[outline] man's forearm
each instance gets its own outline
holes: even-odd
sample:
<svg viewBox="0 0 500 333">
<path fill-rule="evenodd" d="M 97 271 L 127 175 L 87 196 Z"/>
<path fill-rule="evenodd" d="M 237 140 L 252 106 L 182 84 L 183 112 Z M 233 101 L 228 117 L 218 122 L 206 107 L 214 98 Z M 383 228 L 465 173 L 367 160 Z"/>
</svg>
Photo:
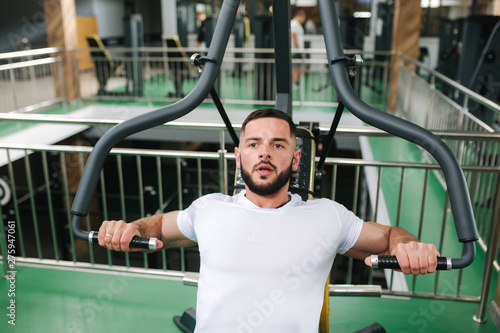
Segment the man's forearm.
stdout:
<svg viewBox="0 0 500 333">
<path fill-rule="evenodd" d="M 421 242 L 417 238 L 405 230 L 401 228 L 397 227 L 391 227 L 389 231 L 389 243 L 388 254 L 392 254 L 397 245 L 401 243 L 405 244 L 413 241 L 416 242 Z"/>
<path fill-rule="evenodd" d="M 157 214 L 150 216 L 141 218 L 137 220 L 132 222 L 132 223 L 136 225 L 141 235 L 147 237 L 155 237 L 161 241 L 161 235 L 163 214 Z"/>
</svg>

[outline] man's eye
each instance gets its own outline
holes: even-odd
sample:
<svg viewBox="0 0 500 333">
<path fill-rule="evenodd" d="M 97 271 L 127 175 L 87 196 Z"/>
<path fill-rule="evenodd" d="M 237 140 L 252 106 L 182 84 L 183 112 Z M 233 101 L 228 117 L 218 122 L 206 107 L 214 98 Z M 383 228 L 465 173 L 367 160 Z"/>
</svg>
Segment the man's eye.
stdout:
<svg viewBox="0 0 500 333">
<path fill-rule="evenodd" d="M 278 148 L 284 148 L 284 146 L 280 144 L 275 144 L 275 147 Z"/>
<path fill-rule="evenodd" d="M 258 145 L 255 143 L 251 143 L 250 142 L 249 147 L 255 147 Z"/>
</svg>

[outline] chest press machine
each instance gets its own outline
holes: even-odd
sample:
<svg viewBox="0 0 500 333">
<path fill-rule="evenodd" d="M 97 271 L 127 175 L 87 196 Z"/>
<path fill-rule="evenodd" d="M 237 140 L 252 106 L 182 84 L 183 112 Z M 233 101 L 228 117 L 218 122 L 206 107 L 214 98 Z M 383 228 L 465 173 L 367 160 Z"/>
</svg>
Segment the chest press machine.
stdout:
<svg viewBox="0 0 500 333">
<path fill-rule="evenodd" d="M 364 122 L 419 145 L 433 155 L 442 168 L 448 188 L 449 197 L 459 241 L 463 243 L 463 255 L 459 258 L 438 257 L 438 269 L 445 270 L 464 268 L 471 264 L 475 257 L 475 242 L 478 238 L 475 222 L 467 187 L 461 168 L 449 148 L 443 142 L 428 131 L 412 123 L 375 109 L 363 103 L 354 92 L 349 82 L 348 67 L 356 64 L 357 58 L 351 58 L 344 55 L 341 41 L 335 4 L 332 0 L 318 0 L 328 59 L 330 75 L 340 101 L 330 136 L 333 135 L 344 106 L 353 114 Z M 73 214 L 72 227 L 75 237 L 97 244 L 97 231 L 83 231 L 81 225 L 82 220 L 88 213 L 91 201 L 105 160 L 111 149 L 120 141 L 131 135 L 179 118 L 189 113 L 201 104 L 209 93 L 214 97 L 213 85 L 217 77 L 239 5 L 240 0 L 227 0 L 223 2 L 210 48 L 206 56 L 197 56 L 196 63 L 204 68 L 197 84 L 189 94 L 178 102 L 130 119 L 117 125 L 104 134 L 95 146 L 87 161 L 71 210 Z M 275 58 L 276 82 L 276 100 L 275 109 L 292 114 L 290 37 L 289 30 L 290 10 L 288 1 L 273 0 L 273 20 L 275 47 Z M 382 268 L 399 268 L 396 257 L 384 256 L 372 256 L 372 266 Z M 156 239 L 135 236 L 131 243 L 131 247 L 138 248 L 155 249 Z M 328 316 L 326 312 L 325 323 L 320 324 L 320 332 L 328 332 Z M 226 116 L 225 123 L 229 123 Z"/>
</svg>

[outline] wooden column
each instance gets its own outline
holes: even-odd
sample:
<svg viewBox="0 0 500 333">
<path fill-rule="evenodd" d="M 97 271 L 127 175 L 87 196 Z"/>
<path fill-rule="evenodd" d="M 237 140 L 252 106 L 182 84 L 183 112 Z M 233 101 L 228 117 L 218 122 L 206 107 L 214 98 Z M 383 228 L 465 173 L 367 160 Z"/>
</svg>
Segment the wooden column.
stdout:
<svg viewBox="0 0 500 333">
<path fill-rule="evenodd" d="M 500 0 L 496 0 L 495 3 L 493 13 L 493 15 L 500 16 Z"/>
<path fill-rule="evenodd" d="M 67 49 L 77 47 L 78 40 L 77 31 L 75 0 L 43 0 L 47 29 L 47 38 L 49 46 L 63 48 L 62 56 L 63 60 L 64 92 L 67 102 L 78 98 L 77 84 L 75 70 L 75 61 L 73 56 L 73 52 Z M 58 95 L 61 96 L 60 85 L 59 87 Z"/>
<path fill-rule="evenodd" d="M 417 59 L 419 52 L 419 45 L 421 18 L 422 12 L 420 5 L 420 0 L 396 0 L 394 9 L 393 24 L 392 51 L 396 53 L 391 60 L 389 96 L 389 111 L 395 111 L 397 98 L 397 90 L 399 70 L 399 52 L 411 57 Z"/>
</svg>

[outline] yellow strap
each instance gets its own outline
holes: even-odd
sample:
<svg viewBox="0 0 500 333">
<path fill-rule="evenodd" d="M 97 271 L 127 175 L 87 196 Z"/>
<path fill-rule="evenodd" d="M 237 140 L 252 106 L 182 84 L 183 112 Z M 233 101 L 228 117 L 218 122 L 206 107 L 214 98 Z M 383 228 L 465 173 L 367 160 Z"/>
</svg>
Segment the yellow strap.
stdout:
<svg viewBox="0 0 500 333">
<path fill-rule="evenodd" d="M 98 46 L 103 52 L 105 56 L 108 60 L 110 64 L 111 68 L 114 68 L 114 62 L 110 54 L 107 50 L 102 41 L 99 35 L 95 34 L 91 34 L 93 35 L 89 35 L 88 38 L 91 38 L 95 40 Z"/>
<path fill-rule="evenodd" d="M 319 331 L 319 333 L 329 333 L 329 317 L 330 311 L 329 290 L 329 286 L 330 276 L 329 274 L 325 285 L 324 294 L 324 301 L 320 316 Z"/>
<path fill-rule="evenodd" d="M 190 67 L 189 59 L 183 48 L 177 35 L 171 35 L 173 36 L 168 36 L 164 39 L 169 40 L 173 40 L 176 45 L 177 48 L 179 53 L 180 53 L 185 60 L 185 63 L 188 68 Z"/>
<path fill-rule="evenodd" d="M 244 27 L 245 27 L 244 31 L 245 37 L 245 42 L 250 42 L 251 33 L 250 28 L 250 21 L 248 17 L 243 17 Z"/>
</svg>

